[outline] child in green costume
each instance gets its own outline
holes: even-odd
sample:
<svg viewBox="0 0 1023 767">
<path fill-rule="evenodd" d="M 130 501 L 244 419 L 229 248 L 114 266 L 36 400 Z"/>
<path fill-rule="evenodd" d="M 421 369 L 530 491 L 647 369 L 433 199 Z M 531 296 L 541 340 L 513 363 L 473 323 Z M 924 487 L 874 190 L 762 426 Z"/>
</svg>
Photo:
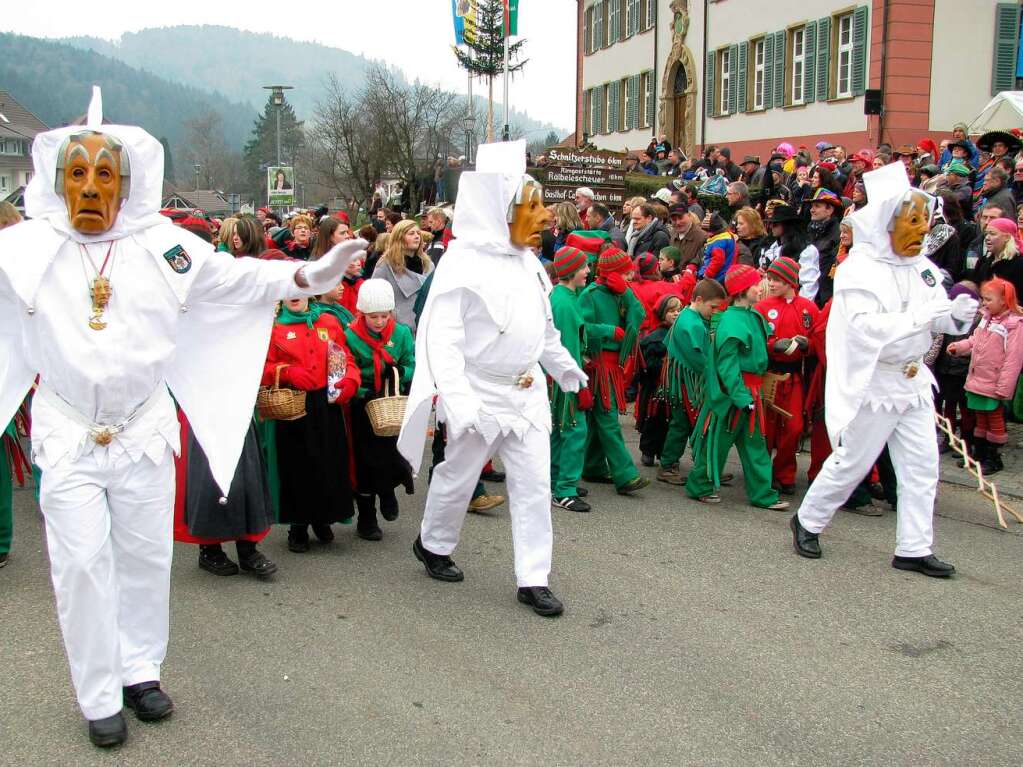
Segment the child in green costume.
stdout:
<svg viewBox="0 0 1023 767">
<path fill-rule="evenodd" d="M 720 314 L 713 333 L 705 380 L 705 400 L 698 419 L 693 444 L 694 466 L 686 481 L 686 491 L 689 496 L 706 503 L 719 503 L 720 474 L 731 446 L 735 445 L 742 464 L 747 495 L 752 505 L 775 510 L 787 510 L 789 503 L 779 500 L 778 493 L 772 487 L 772 467 L 763 433 L 763 406 L 760 399 L 761 382 L 768 365 L 766 321 L 752 307 L 759 298 L 760 274 L 748 265 L 734 265 L 726 273 L 725 286 L 733 305 Z"/>
<path fill-rule="evenodd" d="M 583 291 L 579 298 L 579 306 L 587 328 L 587 355 L 589 359 L 586 369 L 594 396 L 594 406 L 588 413 L 586 455 L 583 476 L 588 481 L 614 484 L 619 494 L 628 495 L 648 485 L 650 481 L 640 476 L 624 443 L 617 414 L 626 412 L 624 364 L 636 348 L 639 329 L 646 317 L 645 308 L 628 287 L 626 279 L 635 269 L 631 259 L 620 249 L 613 247 L 604 251 L 598 259 L 598 279 Z"/>
<path fill-rule="evenodd" d="M 692 303 L 681 312 L 668 337 L 665 379 L 671 410 L 671 415 L 661 455 L 661 464 L 656 478 L 669 484 L 683 485 L 685 481 L 679 470 L 679 461 L 689 440 L 703 403 L 704 393 L 704 377 L 710 340 L 711 316 L 719 310 L 727 295 L 721 283 L 712 279 L 704 279 L 695 286 Z"/>
</svg>

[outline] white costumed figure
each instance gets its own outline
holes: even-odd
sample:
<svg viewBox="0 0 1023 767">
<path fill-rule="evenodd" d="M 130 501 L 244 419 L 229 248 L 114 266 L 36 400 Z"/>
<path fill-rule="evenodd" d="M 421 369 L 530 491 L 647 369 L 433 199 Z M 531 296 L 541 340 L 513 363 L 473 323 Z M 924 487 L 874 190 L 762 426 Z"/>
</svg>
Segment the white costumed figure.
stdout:
<svg viewBox="0 0 1023 767">
<path fill-rule="evenodd" d="M 868 472 L 887 443 L 898 483 L 897 540 L 892 566 L 940 578 L 952 575 L 955 568 L 932 555 L 933 515 L 939 469 L 932 388 L 937 383 L 922 358 L 932 344 L 932 332 L 959 335 L 970 329 L 978 303 L 964 294 L 950 302 L 942 286 L 939 268 L 920 252 L 936 205 L 934 197 L 910 187 L 903 165 L 895 163 L 864 175 L 868 205 L 847 218 L 852 225 L 854 245 L 835 276 L 833 302 L 826 331 L 828 365 L 825 395 L 825 420 L 834 451 L 812 484 L 791 524 L 796 553 L 809 558 L 821 557 L 818 535 Z"/>
<path fill-rule="evenodd" d="M 542 615 L 559 615 L 564 607 L 548 588 L 553 542 L 550 508 L 550 445 L 551 417 L 544 369 L 567 391 L 576 392 L 588 379 L 562 345 L 549 302 L 550 281 L 532 247 L 538 247 L 547 216 L 540 186 L 525 173 L 525 145 L 522 141 L 480 146 L 476 172 L 465 172 L 460 179 L 454 221 L 455 238 L 437 269 L 417 330 L 416 369 L 398 448 L 417 472 L 422 459 L 431 406 L 436 395 L 438 419 L 447 425 L 445 459 L 433 472 L 420 534 L 412 548 L 432 578 L 460 582 L 464 574 L 449 558 L 456 547 L 471 495 L 485 464 L 494 455 L 500 455 L 507 473 L 518 599 Z"/>
<path fill-rule="evenodd" d="M 33 141 L 34 176 L 24 194 L 28 221 L 0 231 L 0 419 L 7 424 L 39 375 L 39 385 L 32 404 L 32 453 L 42 472 L 40 493 L 57 608 L 75 690 L 93 742 L 101 746 L 118 745 L 127 737 L 121 705 L 132 707 L 139 719 L 156 721 L 170 714 L 174 707 L 158 681 L 168 639 L 174 484 L 173 452 L 179 451 L 179 428 L 170 391 L 184 410 L 209 461 L 213 477 L 224 493 L 230 486 L 254 404 L 278 299 L 316 294 L 335 286 L 365 242 L 342 243 L 315 264 L 231 258 L 158 214 L 163 178 L 163 149 L 158 141 L 140 128 L 102 123 L 101 96 L 96 88 L 85 126 L 70 126 L 39 134 Z"/>
</svg>

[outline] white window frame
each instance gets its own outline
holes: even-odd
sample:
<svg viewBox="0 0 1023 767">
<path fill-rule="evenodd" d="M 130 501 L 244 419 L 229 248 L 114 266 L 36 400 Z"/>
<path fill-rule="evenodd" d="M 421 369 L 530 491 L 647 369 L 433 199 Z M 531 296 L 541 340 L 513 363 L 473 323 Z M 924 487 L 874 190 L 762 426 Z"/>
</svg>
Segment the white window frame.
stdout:
<svg viewBox="0 0 1023 767">
<path fill-rule="evenodd" d="M 652 29 L 656 22 L 657 0 L 647 0 L 645 17 L 642 24 L 644 30 Z"/>
<path fill-rule="evenodd" d="M 629 83 L 633 80 L 630 76 L 621 81 L 620 92 L 620 96 L 623 105 L 622 112 L 623 118 L 621 126 L 622 130 L 626 131 L 634 129 L 636 126 L 632 124 L 629 117 L 632 98 L 630 95 Z M 637 121 L 638 119 L 638 110 L 637 112 Z"/>
<path fill-rule="evenodd" d="M 852 97 L 853 93 L 852 73 L 854 44 L 853 39 L 853 14 L 851 13 L 837 17 L 835 26 L 836 30 L 836 89 L 835 94 L 836 98 Z M 843 85 L 843 72 L 844 74 L 844 88 Z"/>
<path fill-rule="evenodd" d="M 806 43 L 805 28 L 801 27 L 792 31 L 792 48 L 791 52 L 792 70 L 790 88 L 791 88 L 791 105 L 801 105 L 805 103 L 806 89 Z"/>
<path fill-rule="evenodd" d="M 616 0 L 610 0 L 610 4 L 608 7 L 608 38 L 609 44 L 613 44 L 619 41 L 622 36 L 621 31 L 621 3 Z M 615 40 L 610 40 L 610 34 L 611 30 L 616 30 L 617 34 Z"/>
<path fill-rule="evenodd" d="M 752 110 L 763 110 L 765 107 L 765 88 L 766 84 L 765 75 L 766 49 L 766 42 L 763 37 L 753 42 L 753 58 L 754 68 Z"/>
<path fill-rule="evenodd" d="M 726 115 L 730 114 L 729 105 L 729 89 L 731 85 L 730 70 L 730 51 L 727 47 L 718 51 L 718 79 L 720 91 L 718 102 L 719 109 L 718 114 L 722 115 Z"/>
<path fill-rule="evenodd" d="M 639 31 L 637 28 L 639 21 L 639 8 L 640 0 L 626 0 L 625 16 L 626 32 L 626 37 L 631 37 Z"/>
<path fill-rule="evenodd" d="M 603 2 L 599 1 L 593 5 L 593 12 L 591 24 L 592 46 L 594 52 L 598 51 L 603 48 L 606 42 L 606 34 L 603 22 Z"/>
<path fill-rule="evenodd" d="M 8 178 L 6 175 L 0 174 L 0 191 L 7 191 Z"/>
</svg>

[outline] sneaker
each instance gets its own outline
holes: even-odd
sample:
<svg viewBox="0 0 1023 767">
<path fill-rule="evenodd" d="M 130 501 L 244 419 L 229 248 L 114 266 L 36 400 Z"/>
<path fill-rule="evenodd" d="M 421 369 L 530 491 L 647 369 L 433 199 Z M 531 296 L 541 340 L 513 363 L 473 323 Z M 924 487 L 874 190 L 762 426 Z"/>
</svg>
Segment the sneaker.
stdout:
<svg viewBox="0 0 1023 767">
<path fill-rule="evenodd" d="M 553 498 L 552 502 L 554 506 L 567 510 L 577 512 L 587 512 L 591 511 L 591 506 L 586 502 L 577 497 L 570 497 Z"/>
<path fill-rule="evenodd" d="M 789 501 L 779 500 L 765 507 L 762 507 L 768 510 L 783 511 L 787 510 L 790 506 Z"/>
<path fill-rule="evenodd" d="M 498 507 L 505 503 L 506 497 L 499 495 L 491 495 L 485 494 L 472 499 L 468 507 L 468 511 L 472 513 L 481 513 Z"/>
<path fill-rule="evenodd" d="M 616 489 L 616 492 L 620 495 L 630 495 L 650 485 L 649 480 L 642 476 L 638 476 Z"/>
<path fill-rule="evenodd" d="M 656 480 L 667 483 L 680 486 L 685 484 L 685 478 L 680 475 L 678 463 L 668 467 L 662 467 L 658 469 L 656 476 Z"/>
<path fill-rule="evenodd" d="M 721 503 L 721 497 L 717 494 L 708 494 L 710 495 L 703 496 L 696 499 L 698 502 L 706 504 L 717 504 Z"/>
</svg>

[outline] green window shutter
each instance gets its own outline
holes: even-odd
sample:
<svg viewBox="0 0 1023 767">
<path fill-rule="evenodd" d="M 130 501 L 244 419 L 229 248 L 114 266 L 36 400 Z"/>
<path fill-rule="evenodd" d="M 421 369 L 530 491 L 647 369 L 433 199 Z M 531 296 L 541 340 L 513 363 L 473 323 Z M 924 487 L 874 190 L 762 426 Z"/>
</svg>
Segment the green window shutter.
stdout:
<svg viewBox="0 0 1023 767">
<path fill-rule="evenodd" d="M 583 47 L 585 53 L 588 54 L 591 52 L 592 38 L 592 6 L 591 8 L 587 8 L 584 14 L 584 30 L 583 34 L 584 38 Z"/>
<path fill-rule="evenodd" d="M 774 59 L 774 90 L 773 99 L 775 107 L 781 107 L 785 105 L 785 79 L 786 41 L 787 36 L 785 30 L 774 33 L 774 48 L 775 52 Z"/>
<path fill-rule="evenodd" d="M 620 37 L 620 12 L 621 0 L 610 0 L 609 11 L 609 45 L 619 41 Z"/>
<path fill-rule="evenodd" d="M 774 105 L 773 95 L 774 91 L 774 60 L 775 54 L 773 34 L 768 34 L 763 38 L 764 52 L 763 87 L 763 109 L 771 109 Z"/>
<path fill-rule="evenodd" d="M 748 57 L 749 41 L 742 41 L 738 47 L 738 63 L 737 67 L 738 75 L 738 79 L 736 85 L 736 91 L 737 95 L 736 99 L 738 112 L 747 112 L 747 84 L 749 68 L 748 63 Z"/>
<path fill-rule="evenodd" d="M 632 130 L 637 127 L 638 93 L 638 76 L 632 76 L 627 81 L 627 94 L 626 127 L 627 130 Z"/>
<path fill-rule="evenodd" d="M 597 86 L 596 91 L 598 95 L 598 109 L 597 116 L 598 128 L 597 132 L 606 134 L 607 130 L 606 120 L 607 90 L 607 85 Z"/>
<path fill-rule="evenodd" d="M 818 101 L 827 101 L 830 95 L 831 17 L 824 17 L 818 20 L 817 37 L 817 48 L 815 68 L 816 83 L 815 88 L 815 96 Z"/>
<path fill-rule="evenodd" d="M 655 92 L 654 72 L 650 71 L 647 75 L 646 102 L 646 126 L 653 128 L 655 124 L 655 109 L 656 105 Z"/>
<path fill-rule="evenodd" d="M 611 91 L 612 93 L 612 100 L 611 115 L 613 122 L 611 130 L 616 132 L 622 129 L 619 121 L 620 109 L 620 81 L 615 81 L 612 85 Z"/>
<path fill-rule="evenodd" d="M 738 72 L 737 68 L 738 50 L 738 46 L 733 44 L 728 49 L 729 55 L 728 59 L 729 63 L 729 85 L 727 97 L 728 109 L 728 113 L 733 115 L 737 110 L 737 78 Z"/>
<path fill-rule="evenodd" d="M 866 52 L 867 24 L 867 6 L 861 6 L 856 8 L 853 14 L 852 28 L 853 40 L 852 73 L 852 91 L 855 96 L 863 95 L 865 90 L 867 57 Z"/>
<path fill-rule="evenodd" d="M 716 60 L 716 50 L 708 50 L 705 65 L 705 75 L 703 84 L 705 93 L 705 112 L 706 116 L 714 116 L 715 112 L 715 82 Z"/>
<path fill-rule="evenodd" d="M 803 95 L 804 104 L 814 101 L 815 87 L 815 56 L 817 44 L 816 36 L 817 24 L 814 20 L 804 26 L 804 72 Z"/>
<path fill-rule="evenodd" d="M 992 74 L 991 95 L 996 95 L 1002 91 L 1014 89 L 1018 39 L 1020 10 L 1017 3 L 999 3 L 996 7 L 996 15 L 994 49 Z"/>
<path fill-rule="evenodd" d="M 585 134 L 591 134 L 591 121 L 592 99 L 592 90 L 585 90 L 583 96 L 583 105 L 582 132 Z"/>
</svg>

